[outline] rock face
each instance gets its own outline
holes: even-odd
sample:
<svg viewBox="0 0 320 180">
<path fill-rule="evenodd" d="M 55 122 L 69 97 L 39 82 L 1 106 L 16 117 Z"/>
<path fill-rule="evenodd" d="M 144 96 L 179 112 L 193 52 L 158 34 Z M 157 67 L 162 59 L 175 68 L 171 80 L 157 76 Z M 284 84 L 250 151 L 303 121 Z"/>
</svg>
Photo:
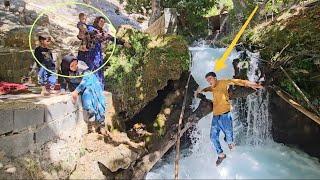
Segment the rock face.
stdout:
<svg viewBox="0 0 320 180">
<path fill-rule="evenodd" d="M 121 144 L 114 144 L 113 145 L 114 141 L 110 141 L 104 142 L 104 136 L 92 133 L 88 135 L 84 138 L 84 147 L 87 152 L 79 160 L 76 167 L 75 171 L 71 173 L 70 179 L 104 179 L 109 178 L 114 175 L 114 173 L 120 170 L 127 169 L 131 166 L 132 163 L 136 161 L 142 151 L 133 151 L 129 145 Z"/>
<path fill-rule="evenodd" d="M 297 146 L 304 151 L 315 157 L 320 158 L 320 146 L 318 138 L 320 135 L 320 126 L 299 111 L 294 108 L 286 102 L 273 92 L 271 96 L 270 108 L 272 117 L 272 131 L 273 137 L 276 142 L 284 143 L 285 144 Z"/>
<path fill-rule="evenodd" d="M 131 48 L 116 48 L 114 55 L 110 58 L 110 66 L 106 72 L 106 80 L 107 88 L 114 94 L 114 103 L 117 113 L 124 119 L 130 119 L 144 107 L 147 103 L 158 95 L 157 91 L 164 88 L 169 80 L 178 80 L 183 71 L 188 69 L 189 57 L 187 43 L 179 36 L 167 36 L 152 38 L 146 34 L 133 29 L 121 28 L 118 33 L 118 37 L 131 44 Z"/>
</svg>

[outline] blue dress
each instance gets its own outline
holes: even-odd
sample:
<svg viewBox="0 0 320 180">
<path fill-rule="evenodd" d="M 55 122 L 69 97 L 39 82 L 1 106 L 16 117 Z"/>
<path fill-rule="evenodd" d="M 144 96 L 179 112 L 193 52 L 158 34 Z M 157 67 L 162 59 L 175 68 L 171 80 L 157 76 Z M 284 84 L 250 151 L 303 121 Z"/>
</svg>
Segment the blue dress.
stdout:
<svg viewBox="0 0 320 180">
<path fill-rule="evenodd" d="M 73 76 L 82 75 L 82 74 L 86 75 L 81 78 L 65 78 L 66 81 L 63 82 L 63 87 L 66 87 L 66 83 L 70 84 L 69 85 L 69 89 L 75 87 L 75 88 L 81 97 L 81 98 L 83 109 L 89 112 L 90 116 L 95 116 L 95 120 L 99 122 L 104 122 L 105 116 L 105 109 L 106 105 L 105 96 L 102 88 L 96 75 L 94 74 L 88 74 L 92 72 L 89 70 L 87 64 L 82 61 L 78 61 L 78 68 L 76 72 L 69 72 L 68 75 Z M 67 66 L 69 66 L 68 64 L 67 62 Z"/>
<path fill-rule="evenodd" d="M 88 57 L 89 61 L 87 64 L 90 70 L 93 71 L 94 71 L 103 65 L 104 61 L 103 63 L 102 46 L 102 42 L 107 40 L 105 37 L 101 36 L 102 37 L 94 36 L 96 37 L 92 38 L 93 43 L 90 48 Z M 105 81 L 103 70 L 103 68 L 101 69 L 95 73 L 101 85 L 102 89 L 104 89 Z M 95 30 L 96 32 L 97 30 L 94 26 L 90 25 L 88 27 L 88 32 L 91 34 L 95 34 Z"/>
<path fill-rule="evenodd" d="M 77 86 L 76 90 L 81 94 L 82 105 L 84 110 L 87 110 L 90 114 L 95 116 L 96 121 L 100 122 L 104 122 L 105 116 L 105 108 L 106 104 L 104 93 L 103 95 L 103 90 L 101 86 L 98 82 L 99 81 L 95 74 L 93 74 L 87 75 L 86 74 L 87 74 L 91 71 L 84 72 L 85 76 L 82 78 L 81 83 Z"/>
</svg>

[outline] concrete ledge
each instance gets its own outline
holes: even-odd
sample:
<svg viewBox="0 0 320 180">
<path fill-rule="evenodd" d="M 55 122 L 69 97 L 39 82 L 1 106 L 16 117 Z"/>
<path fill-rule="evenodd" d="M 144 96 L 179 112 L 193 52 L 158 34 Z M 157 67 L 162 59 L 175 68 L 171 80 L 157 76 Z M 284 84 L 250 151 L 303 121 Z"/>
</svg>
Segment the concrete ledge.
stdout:
<svg viewBox="0 0 320 180">
<path fill-rule="evenodd" d="M 45 107 L 45 111 L 44 122 L 50 122 L 55 120 L 60 119 L 82 108 L 81 101 L 81 99 L 79 98 L 76 104 L 73 104 L 71 100 L 71 96 L 69 95 L 65 95 L 61 96 L 56 96 L 53 98 L 43 99 L 36 103 L 37 104 L 46 106 Z"/>
</svg>

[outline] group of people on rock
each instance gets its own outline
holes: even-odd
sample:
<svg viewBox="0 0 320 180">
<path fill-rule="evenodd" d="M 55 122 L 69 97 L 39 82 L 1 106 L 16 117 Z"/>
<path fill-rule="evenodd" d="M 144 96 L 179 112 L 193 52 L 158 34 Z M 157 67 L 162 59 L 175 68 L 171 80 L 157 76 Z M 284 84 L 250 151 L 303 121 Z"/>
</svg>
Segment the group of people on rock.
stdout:
<svg viewBox="0 0 320 180">
<path fill-rule="evenodd" d="M 87 25 L 87 16 L 83 13 L 79 13 L 79 20 L 77 27 L 79 30 L 77 37 L 81 42 L 77 57 L 73 55 L 67 55 L 62 58 L 60 72 L 61 78 L 52 73 L 56 71 L 56 64 L 51 51 L 49 47 L 51 43 L 51 35 L 44 33 L 38 35 L 40 45 L 35 50 L 35 56 L 40 64 L 38 64 L 39 69 L 38 72 L 38 80 L 42 88 L 41 93 L 43 96 L 47 96 L 51 94 L 64 94 L 70 90 L 73 102 L 77 102 L 78 96 L 81 96 L 82 106 L 89 114 L 89 119 L 94 118 L 96 122 L 103 124 L 105 116 L 105 97 L 103 92 L 105 87 L 105 82 L 103 70 L 101 67 L 104 63 L 102 44 L 110 41 L 114 41 L 114 37 L 110 35 L 109 29 L 104 29 L 106 19 L 102 16 L 96 17 L 92 25 Z M 121 41 L 117 40 L 117 44 L 128 46 L 127 44 Z M 60 85 L 60 90 L 58 85 L 58 81 Z"/>
</svg>

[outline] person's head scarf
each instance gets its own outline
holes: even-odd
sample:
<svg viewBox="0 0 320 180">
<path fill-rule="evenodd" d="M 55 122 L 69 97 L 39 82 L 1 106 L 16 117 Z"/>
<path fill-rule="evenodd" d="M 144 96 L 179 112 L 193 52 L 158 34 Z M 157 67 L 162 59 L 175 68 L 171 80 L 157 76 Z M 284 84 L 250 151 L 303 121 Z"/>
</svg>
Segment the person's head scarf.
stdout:
<svg viewBox="0 0 320 180">
<path fill-rule="evenodd" d="M 75 56 L 71 55 L 67 55 L 63 57 L 61 64 L 61 71 L 63 75 L 69 76 L 69 74 L 71 70 L 70 69 L 70 65 L 72 61 L 77 60 L 77 58 Z"/>
</svg>

